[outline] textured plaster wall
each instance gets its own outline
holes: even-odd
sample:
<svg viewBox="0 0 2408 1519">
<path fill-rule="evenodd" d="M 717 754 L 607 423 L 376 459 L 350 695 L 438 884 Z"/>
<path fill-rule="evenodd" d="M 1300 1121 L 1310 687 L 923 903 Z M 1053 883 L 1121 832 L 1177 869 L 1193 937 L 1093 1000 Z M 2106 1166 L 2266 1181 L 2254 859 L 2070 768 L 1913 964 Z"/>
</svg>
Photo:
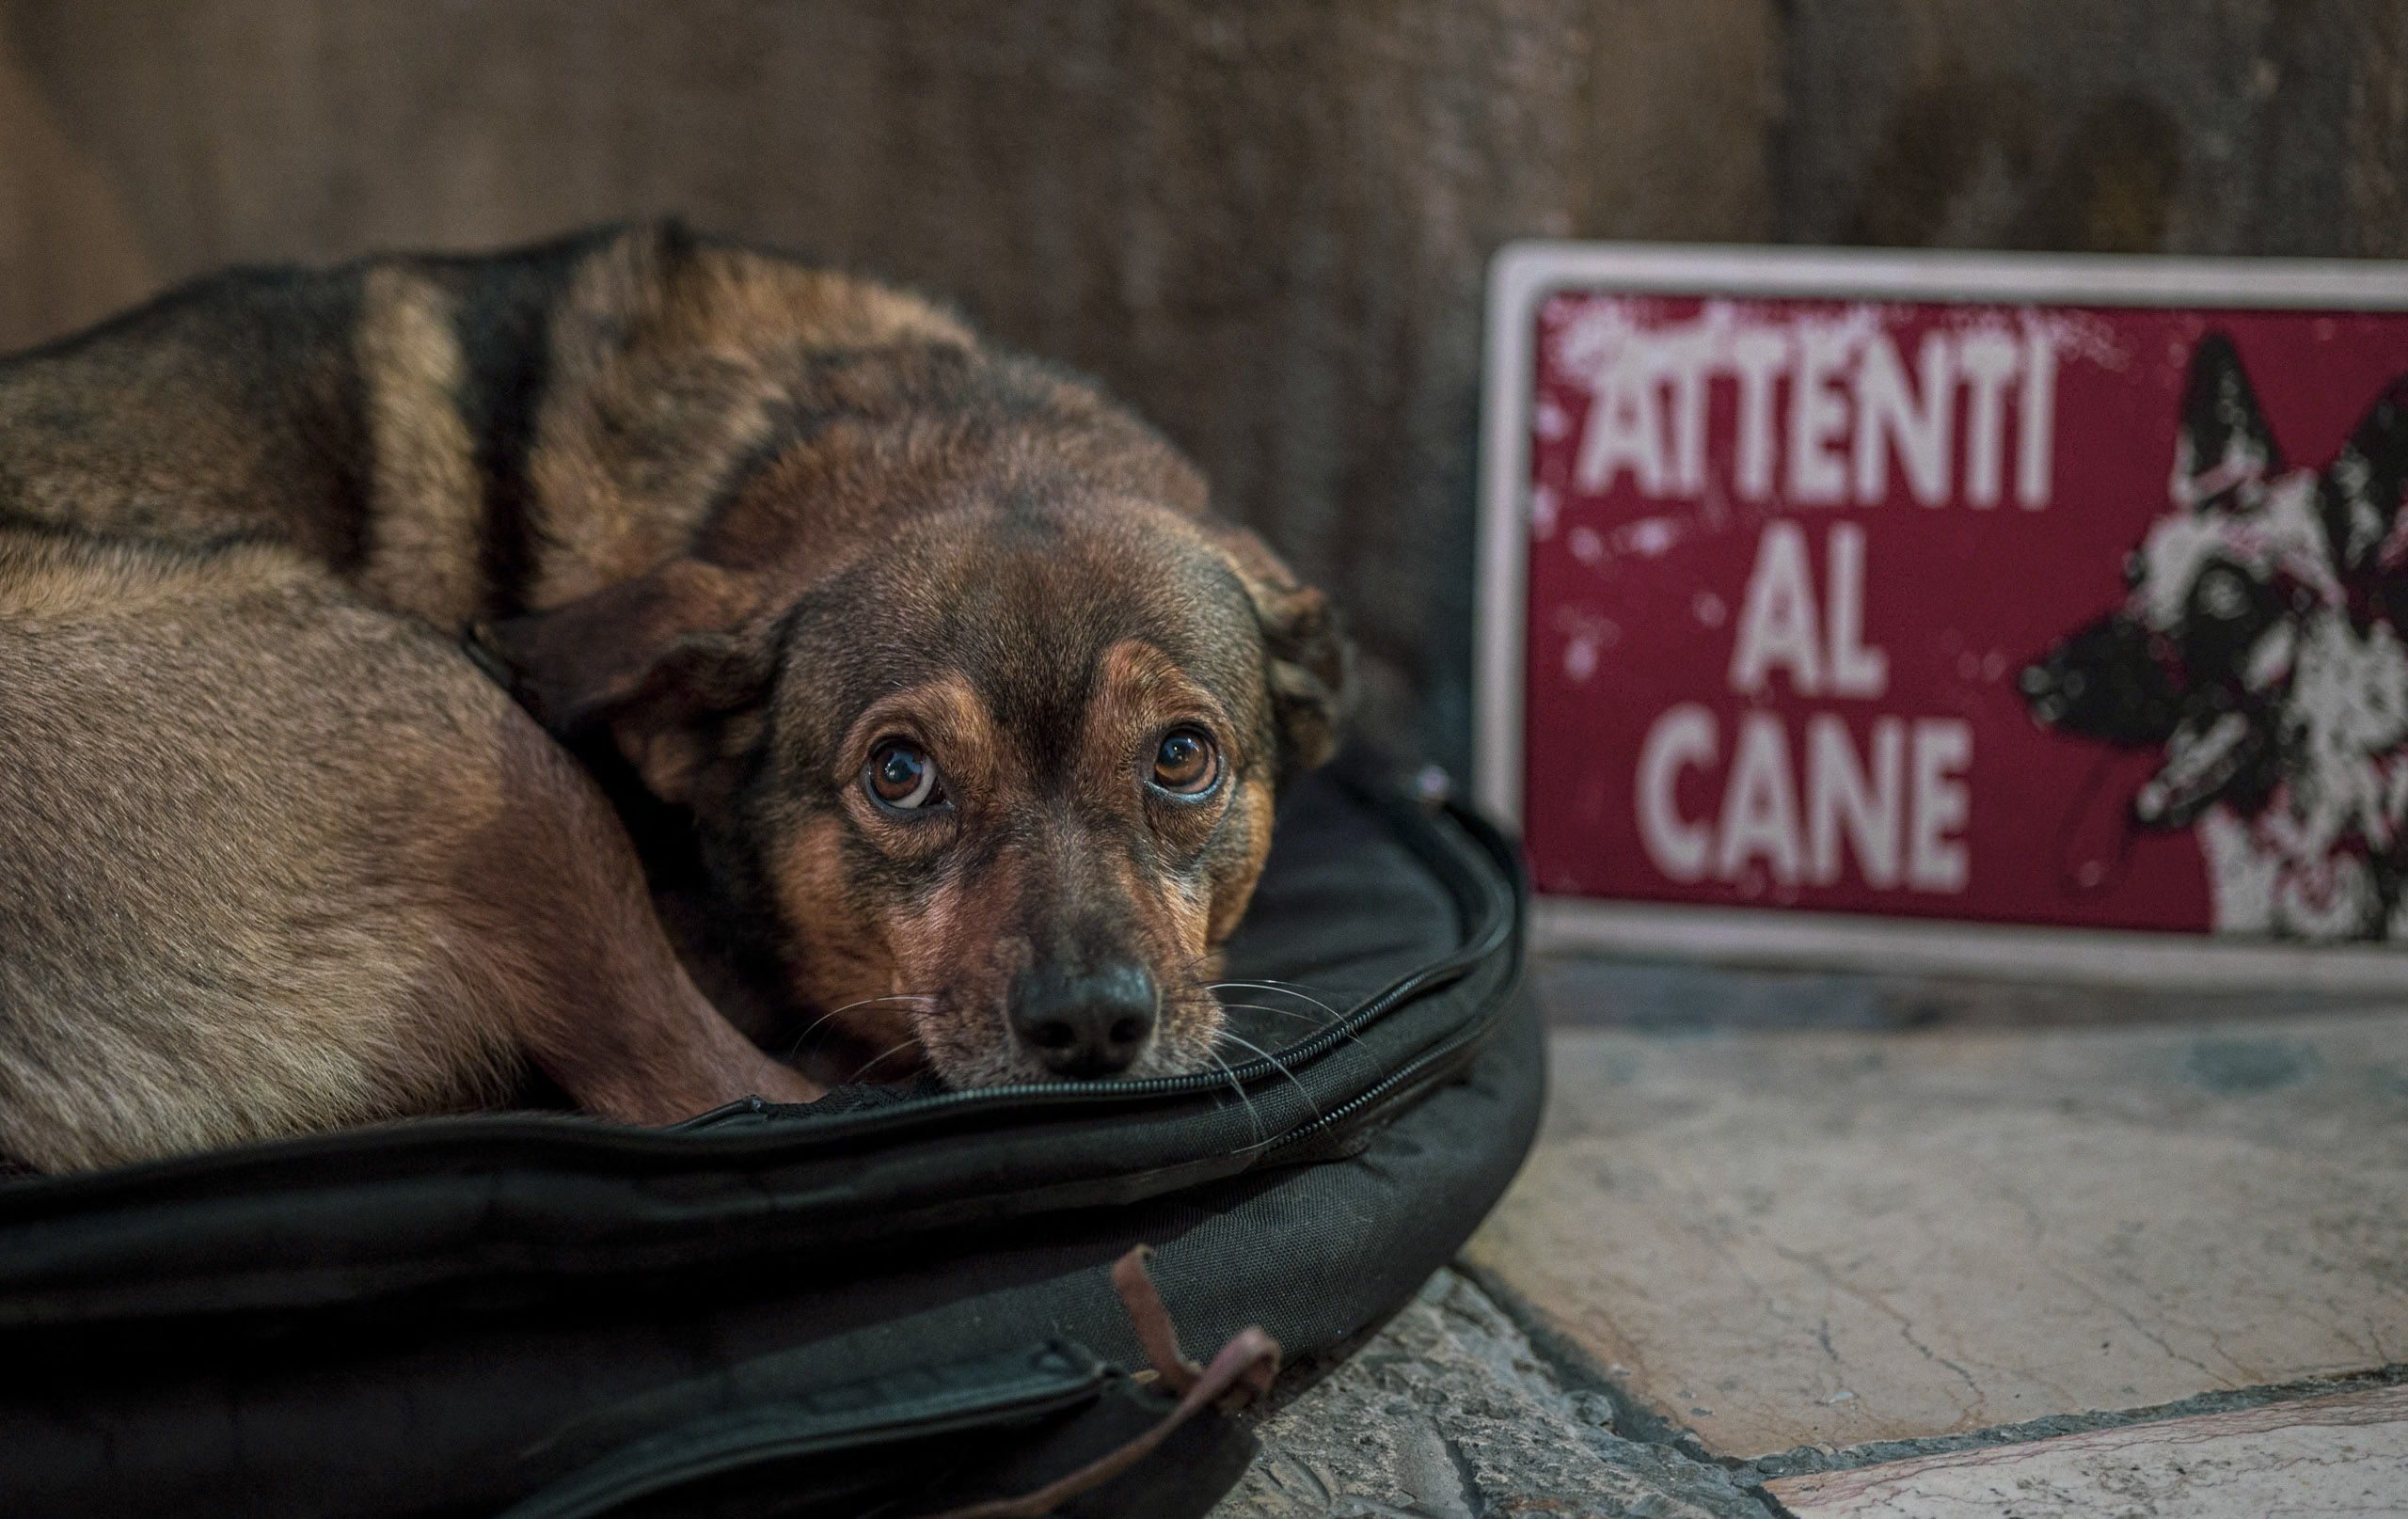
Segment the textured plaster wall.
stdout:
<svg viewBox="0 0 2408 1519">
<path fill-rule="evenodd" d="M 2368 3 L 2029 0 L 907 0 L 882 5 L 727 0 L 0 0 L 0 347 L 64 332 L 169 281 L 233 260 L 328 260 L 378 246 L 478 247 L 652 211 L 892 274 L 955 297 L 1000 337 L 1096 372 L 1201 459 L 1234 513 L 1254 522 L 1348 607 L 1365 656 L 1367 729 L 1456 766 L 1467 752 L 1472 476 L 1482 266 L 1511 236 L 1887 242 L 2369 254 L 2408 252 L 2408 10 Z"/>
<path fill-rule="evenodd" d="M 1782 51 L 1788 111 L 1774 150 L 1775 234 L 1783 241 L 2210 254 L 2396 257 L 2408 256 L 2408 7 L 2370 0 L 1852 0 L 1790 8 Z"/>
</svg>

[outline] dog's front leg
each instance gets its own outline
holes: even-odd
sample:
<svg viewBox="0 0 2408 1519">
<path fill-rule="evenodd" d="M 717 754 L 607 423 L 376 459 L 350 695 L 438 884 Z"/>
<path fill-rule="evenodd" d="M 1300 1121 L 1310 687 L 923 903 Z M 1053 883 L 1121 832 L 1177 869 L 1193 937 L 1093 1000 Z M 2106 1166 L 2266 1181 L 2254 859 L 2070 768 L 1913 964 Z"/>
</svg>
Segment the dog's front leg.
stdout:
<svg viewBox="0 0 2408 1519">
<path fill-rule="evenodd" d="M 672 960 L 666 969 L 676 984 L 636 997 L 617 998 L 538 1026 L 540 1033 L 529 1042 L 528 1055 L 588 1114 L 646 1126 L 670 1124 L 748 1096 L 783 1103 L 808 1103 L 826 1094 L 826 1088 L 752 1045 L 709 1005 Z"/>
<path fill-rule="evenodd" d="M 502 720 L 501 805 L 475 841 L 475 865 L 464 873 L 487 931 L 476 937 L 485 1005 L 508 1009 L 508 1037 L 587 1113 L 634 1123 L 669 1124 L 749 1095 L 789 1103 L 812 1102 L 827 1089 L 757 1048 L 704 997 L 680 963 L 664 932 L 630 840 L 592 781 L 523 715 L 512 709 Z"/>
</svg>

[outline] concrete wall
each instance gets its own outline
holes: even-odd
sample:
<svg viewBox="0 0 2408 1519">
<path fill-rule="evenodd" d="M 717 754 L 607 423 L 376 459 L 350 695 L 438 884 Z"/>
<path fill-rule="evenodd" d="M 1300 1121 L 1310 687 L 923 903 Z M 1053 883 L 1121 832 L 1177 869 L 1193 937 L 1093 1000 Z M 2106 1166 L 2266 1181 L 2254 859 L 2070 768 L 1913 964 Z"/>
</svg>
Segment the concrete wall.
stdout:
<svg viewBox="0 0 2408 1519">
<path fill-rule="evenodd" d="M 1806 7 L 1771 0 L 903 0 L 890 5 L 712 0 L 0 0 L 0 346 L 67 331 L 167 281 L 234 260 L 330 260 L 377 246 L 477 247 L 651 211 L 884 272 L 953 296 L 999 337 L 1096 372 L 1200 458 L 1226 498 L 1347 605 L 1365 655 L 1370 731 L 1457 766 L 1466 752 L 1470 529 L 1481 270 L 1510 236 L 1893 242 L 2371 254 L 2408 253 L 2408 8 L 2338 0 L 1839 0 Z"/>
</svg>

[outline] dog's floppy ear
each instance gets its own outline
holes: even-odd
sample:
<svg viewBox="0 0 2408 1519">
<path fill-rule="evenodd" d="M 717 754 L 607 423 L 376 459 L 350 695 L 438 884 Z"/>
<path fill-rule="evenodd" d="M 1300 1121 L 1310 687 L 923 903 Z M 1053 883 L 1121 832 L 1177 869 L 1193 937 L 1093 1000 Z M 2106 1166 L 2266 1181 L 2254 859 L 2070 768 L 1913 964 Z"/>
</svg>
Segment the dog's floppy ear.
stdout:
<svg viewBox="0 0 2408 1519">
<path fill-rule="evenodd" d="M 2320 506 L 2337 562 L 2347 572 L 2367 568 L 2392 537 L 2408 483 L 2408 374 L 2401 374 L 2375 403 L 2319 482 Z"/>
<path fill-rule="evenodd" d="M 1246 591 L 1265 642 L 1269 688 L 1279 744 L 1277 785 L 1283 792 L 1295 778 L 1325 762 L 1335 752 L 1350 684 L 1352 652 L 1323 593 L 1300 581 L 1254 532 L 1209 518 L 1199 525 Z"/>
<path fill-rule="evenodd" d="M 2211 330 L 2201 339 L 2192 356 L 2178 437 L 2172 493 L 2177 503 L 2194 508 L 2246 481 L 2261 480 L 2281 472 L 2284 462 L 2233 343 L 2225 332 Z"/>
<path fill-rule="evenodd" d="M 467 636 L 480 662 L 500 673 L 515 697 L 555 735 L 575 738 L 606 728 L 654 793 L 670 801 L 691 801 L 716 760 L 725 757 L 729 731 L 757 701 L 768 684 L 769 657 L 765 641 L 747 636 L 746 625 L 760 596 L 750 578 L 692 560 L 678 560 L 553 609 L 473 626 Z"/>
</svg>

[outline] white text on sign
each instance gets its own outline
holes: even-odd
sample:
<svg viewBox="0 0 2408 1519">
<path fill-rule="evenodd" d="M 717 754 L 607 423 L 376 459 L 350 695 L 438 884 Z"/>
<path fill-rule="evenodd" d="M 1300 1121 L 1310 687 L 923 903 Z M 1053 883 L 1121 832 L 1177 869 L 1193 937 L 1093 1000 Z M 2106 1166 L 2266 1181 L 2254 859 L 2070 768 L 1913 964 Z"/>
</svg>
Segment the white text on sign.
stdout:
<svg viewBox="0 0 2408 1519">
<path fill-rule="evenodd" d="M 1778 887 L 1833 885 L 1842 878 L 1844 844 L 1868 887 L 1956 894 L 1966 887 L 1970 862 L 1960 835 L 1969 819 L 1972 727 L 1962 719 L 1875 717 L 1861 749 L 1841 715 L 1816 712 L 1804 722 L 1802 761 L 1781 717 L 1756 709 L 1740 715 L 1726 770 L 1717 715 L 1698 703 L 1683 703 L 1658 716 L 1641 748 L 1635 785 L 1639 831 L 1651 861 L 1670 880 L 1746 882 L 1758 868 Z M 1740 695 L 1759 696 L 1778 673 L 1797 695 L 1875 700 L 1887 688 L 1888 654 L 1861 641 L 1865 548 L 1861 527 L 1836 522 L 1826 538 L 1826 595 L 1814 597 L 1805 533 L 1797 522 L 1778 518 L 1765 526 L 1747 589 L 1729 668 L 1729 686 Z M 1691 768 L 1721 776 L 1721 802 L 1712 813 L 1693 818 L 1681 814 L 1676 788 Z"/>
<path fill-rule="evenodd" d="M 1747 322 L 1728 304 L 1709 303 L 1698 318 L 1642 329 L 1609 304 L 1576 324 L 1560 341 L 1567 366 L 1585 375 L 1592 396 L 1574 468 L 1575 483 L 1583 494 L 1602 495 L 1626 477 L 1643 498 L 1694 499 L 1707 494 L 1710 416 L 1734 416 L 1729 458 L 1717 472 L 1740 499 L 1804 506 L 1878 503 L 1888 497 L 1893 459 L 1914 500 L 1936 508 L 1957 498 L 1977 510 L 1998 506 L 2010 481 L 2018 505 L 2038 511 L 2051 500 L 2058 339 L 2050 326 L 2029 320 L 2012 327 L 1991 316 L 1955 330 L 1925 331 L 1910 366 L 1873 309 L 1780 323 Z"/>
</svg>

